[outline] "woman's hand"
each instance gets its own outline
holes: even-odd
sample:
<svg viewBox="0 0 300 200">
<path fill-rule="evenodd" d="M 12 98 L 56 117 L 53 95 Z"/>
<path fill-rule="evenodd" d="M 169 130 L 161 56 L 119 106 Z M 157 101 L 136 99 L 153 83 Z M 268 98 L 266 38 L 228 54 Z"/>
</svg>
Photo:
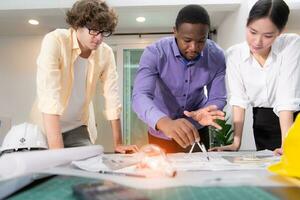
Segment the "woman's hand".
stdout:
<svg viewBox="0 0 300 200">
<path fill-rule="evenodd" d="M 283 155 L 283 149 L 282 148 L 278 148 L 273 151 L 276 156 L 280 156 Z"/>
<path fill-rule="evenodd" d="M 235 139 L 233 143 L 229 145 L 218 147 L 214 147 L 209 149 L 208 151 L 238 151 L 240 147 L 241 141 L 240 139 Z"/>
</svg>

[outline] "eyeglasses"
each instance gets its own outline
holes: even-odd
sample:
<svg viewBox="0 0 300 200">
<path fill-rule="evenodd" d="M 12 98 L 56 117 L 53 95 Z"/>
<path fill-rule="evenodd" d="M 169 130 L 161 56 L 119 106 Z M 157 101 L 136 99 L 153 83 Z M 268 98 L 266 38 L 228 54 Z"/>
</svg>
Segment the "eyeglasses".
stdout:
<svg viewBox="0 0 300 200">
<path fill-rule="evenodd" d="M 96 36 L 100 34 L 104 37 L 108 37 L 113 33 L 110 31 L 102 30 L 98 30 L 86 27 L 89 31 L 89 34 L 93 36 Z"/>
</svg>

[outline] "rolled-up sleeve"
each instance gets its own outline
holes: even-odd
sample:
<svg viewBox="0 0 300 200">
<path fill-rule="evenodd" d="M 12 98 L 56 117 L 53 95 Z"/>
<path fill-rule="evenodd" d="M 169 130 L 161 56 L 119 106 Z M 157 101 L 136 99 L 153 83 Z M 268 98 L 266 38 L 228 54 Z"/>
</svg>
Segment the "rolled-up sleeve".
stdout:
<svg viewBox="0 0 300 200">
<path fill-rule="evenodd" d="M 226 73 L 228 88 L 228 90 L 229 104 L 233 106 L 233 105 L 241 107 L 245 109 L 249 106 L 250 102 L 250 101 L 246 93 L 246 91 L 244 83 L 243 84 L 242 76 L 239 70 L 238 65 L 236 62 L 238 62 L 242 59 L 230 52 L 226 54 L 226 67 L 227 65 Z"/>
<path fill-rule="evenodd" d="M 61 70 L 59 66 L 60 47 L 59 42 L 55 35 L 52 33 L 48 33 L 44 38 L 41 46 L 41 50 L 37 60 L 37 86 L 38 108 L 41 112 L 49 114 L 56 114 L 61 115 L 64 109 L 61 103 L 61 97 L 60 99 L 61 91 Z"/>
<path fill-rule="evenodd" d="M 110 48 L 108 49 L 107 49 L 105 53 L 107 57 L 106 56 L 105 68 L 103 72 L 100 76 L 101 83 L 104 99 L 105 97 L 105 108 L 104 113 L 107 119 L 110 120 L 120 119 L 120 116 L 122 108 L 120 101 L 119 95 L 118 90 L 119 92 L 118 81 L 118 75 L 116 69 L 115 59 L 114 56 L 113 52 Z"/>
<path fill-rule="evenodd" d="M 276 104 L 274 108 L 274 112 L 278 115 L 280 111 L 300 111 L 300 36 L 298 39 L 292 42 L 286 47 L 282 53 L 283 59 L 281 66 L 279 78 L 278 87 L 276 93 Z"/>
<path fill-rule="evenodd" d="M 132 105 L 134 112 L 136 112 L 139 118 L 143 120 L 147 125 L 156 130 L 156 125 L 159 119 L 163 117 L 168 116 L 160 110 L 153 102 L 154 94 L 156 84 L 159 74 L 158 75 L 157 65 L 158 53 L 156 49 L 152 46 L 153 47 L 147 47 L 144 51 L 141 57 L 139 67 L 137 71 L 134 83 L 133 93 L 132 100 Z"/>
</svg>

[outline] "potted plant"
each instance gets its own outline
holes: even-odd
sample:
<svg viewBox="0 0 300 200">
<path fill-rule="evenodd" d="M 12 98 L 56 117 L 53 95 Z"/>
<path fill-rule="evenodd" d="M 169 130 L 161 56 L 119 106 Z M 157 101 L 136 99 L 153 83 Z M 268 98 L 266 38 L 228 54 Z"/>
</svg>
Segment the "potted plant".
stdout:
<svg viewBox="0 0 300 200">
<path fill-rule="evenodd" d="M 233 143 L 233 132 L 232 125 L 228 123 L 227 123 L 229 118 L 225 119 L 227 120 L 216 120 L 216 124 L 217 122 L 222 128 L 223 129 L 219 130 L 211 126 L 209 128 L 209 134 L 210 148 L 215 147 L 229 145 Z"/>
</svg>

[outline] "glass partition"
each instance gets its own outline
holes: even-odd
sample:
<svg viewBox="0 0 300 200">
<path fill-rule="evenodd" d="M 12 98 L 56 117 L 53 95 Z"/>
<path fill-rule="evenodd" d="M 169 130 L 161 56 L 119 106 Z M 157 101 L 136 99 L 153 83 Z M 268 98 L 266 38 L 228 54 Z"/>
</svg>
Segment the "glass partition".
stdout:
<svg viewBox="0 0 300 200">
<path fill-rule="evenodd" d="M 143 49 L 123 49 L 123 61 L 124 65 L 123 72 L 123 130 L 124 140 L 126 144 L 135 144 L 141 146 L 148 143 L 147 131 L 147 127 L 137 116 L 132 109 L 132 92 L 134 81 L 135 74 L 137 70 L 140 58 L 143 52 Z"/>
</svg>

